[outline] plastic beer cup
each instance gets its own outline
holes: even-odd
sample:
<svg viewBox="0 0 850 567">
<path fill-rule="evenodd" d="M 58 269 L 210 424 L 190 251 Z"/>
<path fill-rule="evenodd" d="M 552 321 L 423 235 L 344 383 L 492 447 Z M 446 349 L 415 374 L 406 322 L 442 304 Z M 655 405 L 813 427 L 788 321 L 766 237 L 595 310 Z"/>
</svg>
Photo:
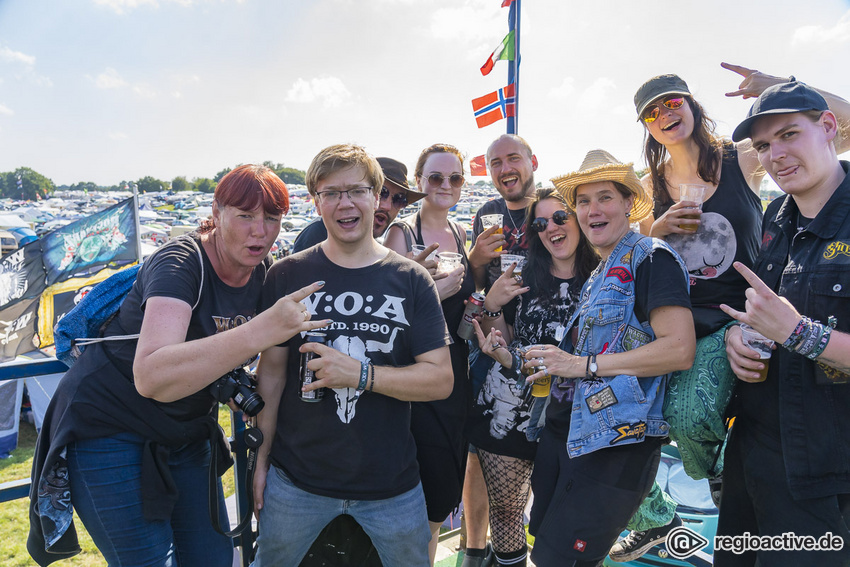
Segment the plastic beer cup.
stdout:
<svg viewBox="0 0 850 567">
<path fill-rule="evenodd" d="M 493 226 L 497 226 L 498 227 L 494 234 L 503 234 L 503 214 L 490 214 L 488 215 L 483 215 L 481 219 L 483 230 L 486 230 Z M 501 252 L 503 247 L 499 246 L 499 247 L 495 249 L 495 252 Z"/>
</svg>

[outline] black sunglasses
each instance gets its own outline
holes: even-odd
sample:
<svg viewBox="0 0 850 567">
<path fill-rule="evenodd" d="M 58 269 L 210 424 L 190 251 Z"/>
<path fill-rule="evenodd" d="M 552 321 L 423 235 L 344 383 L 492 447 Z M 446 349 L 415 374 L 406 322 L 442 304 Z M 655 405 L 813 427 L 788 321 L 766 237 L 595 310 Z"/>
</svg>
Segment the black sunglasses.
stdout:
<svg viewBox="0 0 850 567">
<path fill-rule="evenodd" d="M 406 192 L 400 192 L 393 195 L 391 200 L 392 206 L 398 209 L 402 209 L 408 205 L 408 200 Z M 380 200 L 383 200 L 389 197 L 389 191 L 386 187 L 382 187 L 380 194 Z"/>
<path fill-rule="evenodd" d="M 429 185 L 433 188 L 440 188 L 447 177 L 439 173 L 433 173 L 427 176 L 422 176 L 427 178 Z M 455 173 L 448 176 L 451 187 L 458 188 L 462 186 L 465 180 L 462 174 Z"/>
<path fill-rule="evenodd" d="M 558 225 L 564 225 L 567 221 L 574 213 L 564 210 L 557 210 L 552 214 L 551 220 Z M 540 233 L 546 230 L 550 219 L 539 217 L 531 223 L 531 229 L 536 232 Z"/>
</svg>

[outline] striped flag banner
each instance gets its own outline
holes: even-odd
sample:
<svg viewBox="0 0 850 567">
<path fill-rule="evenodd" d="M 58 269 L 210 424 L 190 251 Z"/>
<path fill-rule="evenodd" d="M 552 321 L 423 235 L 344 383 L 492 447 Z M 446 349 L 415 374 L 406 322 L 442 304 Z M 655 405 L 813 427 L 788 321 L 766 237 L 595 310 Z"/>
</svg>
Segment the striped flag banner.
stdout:
<svg viewBox="0 0 850 567">
<path fill-rule="evenodd" d="M 515 116 L 515 84 L 511 83 L 505 87 L 481 97 L 472 100 L 474 114 L 478 127 L 482 128 L 507 117 Z"/>
</svg>

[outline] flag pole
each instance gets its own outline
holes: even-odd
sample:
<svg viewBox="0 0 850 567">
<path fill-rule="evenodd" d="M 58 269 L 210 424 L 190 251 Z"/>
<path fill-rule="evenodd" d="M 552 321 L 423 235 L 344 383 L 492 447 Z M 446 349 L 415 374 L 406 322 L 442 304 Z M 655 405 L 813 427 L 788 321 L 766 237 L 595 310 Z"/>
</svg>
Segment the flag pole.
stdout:
<svg viewBox="0 0 850 567">
<path fill-rule="evenodd" d="M 509 31 L 515 31 L 514 39 L 515 43 L 514 60 L 509 62 L 508 71 L 508 84 L 514 84 L 515 102 L 515 112 L 513 117 L 507 117 L 507 134 L 518 134 L 518 122 L 520 102 L 519 74 L 520 62 L 520 26 L 521 0 L 514 0 L 510 7 L 509 16 Z"/>
</svg>

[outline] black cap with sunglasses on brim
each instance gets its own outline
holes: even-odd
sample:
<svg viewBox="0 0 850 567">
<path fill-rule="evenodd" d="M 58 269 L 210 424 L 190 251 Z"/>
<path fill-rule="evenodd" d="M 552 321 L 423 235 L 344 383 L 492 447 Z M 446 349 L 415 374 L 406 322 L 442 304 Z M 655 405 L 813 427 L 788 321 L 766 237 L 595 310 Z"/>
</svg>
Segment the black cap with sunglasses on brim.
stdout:
<svg viewBox="0 0 850 567">
<path fill-rule="evenodd" d="M 412 189 L 409 187 L 407 179 L 407 167 L 402 163 L 389 157 L 378 157 L 377 160 L 382 170 L 385 179 L 385 183 L 399 188 L 405 190 L 407 198 L 407 205 L 411 204 L 425 197 L 425 194 Z"/>
<path fill-rule="evenodd" d="M 642 85 L 637 91 L 634 97 L 634 102 L 637 112 L 638 120 L 641 120 L 646 109 L 652 102 L 660 97 L 668 95 L 683 95 L 692 96 L 685 81 L 675 74 L 666 74 L 651 78 Z"/>
</svg>

